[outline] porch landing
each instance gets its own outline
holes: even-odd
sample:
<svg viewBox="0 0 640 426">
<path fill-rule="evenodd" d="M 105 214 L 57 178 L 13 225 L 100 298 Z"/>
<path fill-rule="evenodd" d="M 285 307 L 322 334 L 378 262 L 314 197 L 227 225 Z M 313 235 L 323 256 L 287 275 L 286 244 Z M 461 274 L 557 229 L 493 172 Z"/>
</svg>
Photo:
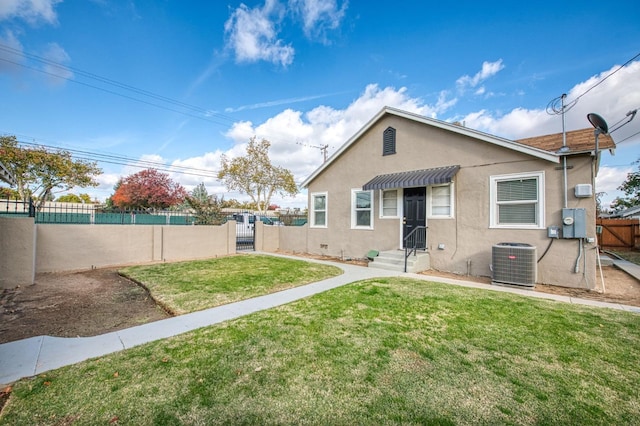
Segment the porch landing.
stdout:
<svg viewBox="0 0 640 426">
<path fill-rule="evenodd" d="M 393 250 L 381 252 L 376 256 L 372 262 L 369 262 L 368 267 L 380 269 L 404 272 L 405 253 L 404 250 Z M 419 251 L 414 255 L 410 255 L 407 259 L 407 272 L 415 273 L 430 269 L 430 262 L 429 253 L 425 251 Z"/>
</svg>

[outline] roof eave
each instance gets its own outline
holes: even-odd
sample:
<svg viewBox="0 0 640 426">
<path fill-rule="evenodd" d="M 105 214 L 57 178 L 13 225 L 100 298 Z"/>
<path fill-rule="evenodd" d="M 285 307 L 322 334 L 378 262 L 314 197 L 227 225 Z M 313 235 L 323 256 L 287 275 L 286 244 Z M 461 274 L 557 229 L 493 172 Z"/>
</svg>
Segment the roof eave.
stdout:
<svg viewBox="0 0 640 426">
<path fill-rule="evenodd" d="M 355 134 L 346 142 L 318 168 L 306 179 L 301 183 L 301 187 L 305 188 L 334 161 L 345 151 L 363 134 L 377 122 L 380 118 L 386 114 L 392 114 L 400 117 L 419 122 L 438 128 L 449 131 L 497 145 L 545 160 L 556 163 L 560 163 L 560 156 L 550 152 L 518 143 L 517 142 L 454 124 L 426 117 L 416 114 L 390 107 L 384 107 Z"/>
</svg>

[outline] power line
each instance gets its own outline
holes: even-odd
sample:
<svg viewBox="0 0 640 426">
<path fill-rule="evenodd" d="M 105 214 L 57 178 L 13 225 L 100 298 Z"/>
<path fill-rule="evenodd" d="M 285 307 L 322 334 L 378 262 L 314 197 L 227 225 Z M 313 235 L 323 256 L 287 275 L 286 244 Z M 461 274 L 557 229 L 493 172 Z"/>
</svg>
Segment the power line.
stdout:
<svg viewBox="0 0 640 426">
<path fill-rule="evenodd" d="M 142 89 L 104 77 L 73 67 L 65 65 L 55 61 L 22 51 L 0 43 L 0 50 L 4 50 L 13 54 L 38 61 L 39 62 L 51 65 L 64 71 L 67 70 L 77 74 L 131 91 L 140 94 L 190 109 L 198 112 L 209 113 L 208 110 L 195 106 Z M 64 79 L 63 76 L 57 76 Z M 222 118 L 228 118 L 221 115 Z"/>
<path fill-rule="evenodd" d="M 624 142 L 636 136 L 640 135 L 640 131 L 637 132 L 627 137 L 616 143 L 616 145 L 619 145 Z"/>
<path fill-rule="evenodd" d="M 125 156 L 113 154 L 105 154 L 94 152 L 75 149 L 57 147 L 33 142 L 28 142 L 19 140 L 20 143 L 24 145 L 36 146 L 58 150 L 68 151 L 72 153 L 76 153 L 93 157 L 97 159 L 116 160 L 139 163 L 140 164 L 145 164 L 153 166 L 162 166 L 167 167 L 167 164 L 148 160 L 143 160 Z M 207 169 L 203 169 L 186 166 L 172 165 L 168 167 L 178 169 L 182 169 L 188 171 L 197 171 L 209 173 L 218 173 Z"/>
<path fill-rule="evenodd" d="M 162 109 L 221 125 L 227 124 L 209 118 L 212 116 L 234 123 L 235 119 L 204 108 L 189 104 L 139 88 L 88 72 L 40 57 L 36 55 L 29 54 L 0 43 L 0 49 L 10 53 L 40 62 L 60 69 L 69 71 L 87 78 L 91 79 L 160 101 L 193 111 L 192 113 L 165 106 L 94 85 L 61 75 L 4 58 L 0 58 L 4 62 L 12 64 L 44 74 L 48 75 L 118 96 Z"/>
<path fill-rule="evenodd" d="M 569 110 L 576 105 L 580 98 L 581 98 L 608 79 L 610 77 L 615 74 L 630 63 L 639 57 L 640 57 L 640 52 L 633 57 L 620 66 L 615 70 L 610 73 L 598 82 L 593 85 L 581 94 L 571 101 L 563 105 L 565 106 L 558 109 L 558 105 L 562 102 L 562 99 L 565 95 L 560 96 L 551 100 L 547 106 L 546 110 L 548 114 L 553 115 L 558 115 Z"/>
<path fill-rule="evenodd" d="M 74 158 L 81 160 L 93 161 L 101 163 L 120 165 L 144 169 L 151 168 L 161 171 L 179 174 L 217 179 L 217 171 L 177 165 L 168 165 L 163 163 L 146 160 L 134 159 L 130 157 L 114 155 L 115 154 L 104 154 L 87 151 L 62 148 L 54 146 L 18 140 L 20 144 L 24 145 L 41 147 L 61 151 L 67 151 L 71 153 Z"/>
</svg>

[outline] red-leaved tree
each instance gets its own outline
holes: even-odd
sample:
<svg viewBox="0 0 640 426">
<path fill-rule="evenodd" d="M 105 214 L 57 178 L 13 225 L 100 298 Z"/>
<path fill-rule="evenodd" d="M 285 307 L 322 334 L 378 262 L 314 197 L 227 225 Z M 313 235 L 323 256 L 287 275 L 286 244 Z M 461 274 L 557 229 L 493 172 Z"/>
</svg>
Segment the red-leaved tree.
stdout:
<svg viewBox="0 0 640 426">
<path fill-rule="evenodd" d="M 141 209 L 164 209 L 179 204 L 183 202 L 187 193 L 185 189 L 178 183 L 169 178 L 168 174 L 161 173 L 154 169 L 147 169 L 122 179 L 120 184 L 111 198 L 112 202 L 115 206 L 120 208 Z"/>
</svg>

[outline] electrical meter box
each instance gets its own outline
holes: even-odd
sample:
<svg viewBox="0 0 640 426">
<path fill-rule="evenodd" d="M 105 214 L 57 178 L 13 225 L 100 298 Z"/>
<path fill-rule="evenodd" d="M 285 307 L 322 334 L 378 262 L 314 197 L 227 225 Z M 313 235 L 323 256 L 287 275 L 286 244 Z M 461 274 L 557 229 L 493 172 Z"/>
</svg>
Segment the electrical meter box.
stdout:
<svg viewBox="0 0 640 426">
<path fill-rule="evenodd" d="M 562 208 L 562 238 L 571 239 L 586 238 L 586 210 L 583 208 Z"/>
</svg>

